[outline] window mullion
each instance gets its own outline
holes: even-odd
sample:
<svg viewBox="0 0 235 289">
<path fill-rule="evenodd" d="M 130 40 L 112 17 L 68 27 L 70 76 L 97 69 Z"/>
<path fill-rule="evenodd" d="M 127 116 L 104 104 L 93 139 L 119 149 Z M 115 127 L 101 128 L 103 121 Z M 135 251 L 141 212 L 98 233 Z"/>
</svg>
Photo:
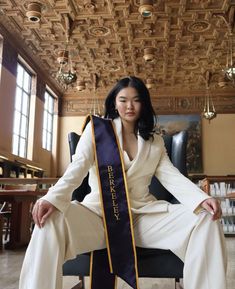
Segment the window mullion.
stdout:
<svg viewBox="0 0 235 289">
<path fill-rule="evenodd" d="M 18 153 L 16 154 L 22 157 L 27 157 L 27 153 L 28 133 L 29 125 L 30 101 L 30 97 L 31 85 L 32 77 L 24 67 L 19 62 L 18 64 L 17 71 L 16 92 L 16 96 L 15 101 L 20 100 L 20 107 L 19 104 L 15 103 L 15 120 L 13 121 L 16 121 L 16 111 L 19 115 L 19 127 L 18 125 L 19 130 L 17 133 L 13 131 L 13 135 L 16 135 L 18 140 L 19 140 L 17 146 L 16 145 L 15 147 L 13 143 L 14 151 Z M 27 92 L 25 89 L 26 87 L 28 90 Z M 27 101 L 27 103 L 24 102 Z M 23 120 L 24 117 L 24 122 Z"/>
</svg>

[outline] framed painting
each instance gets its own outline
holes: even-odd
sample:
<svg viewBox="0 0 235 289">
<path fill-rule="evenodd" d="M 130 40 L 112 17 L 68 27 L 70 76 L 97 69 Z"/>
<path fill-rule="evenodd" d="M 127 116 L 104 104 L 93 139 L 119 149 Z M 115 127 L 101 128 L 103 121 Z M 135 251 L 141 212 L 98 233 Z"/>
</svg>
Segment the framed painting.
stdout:
<svg viewBox="0 0 235 289">
<path fill-rule="evenodd" d="M 169 134 L 171 135 L 183 130 L 187 130 L 188 132 L 187 157 L 187 169 L 189 174 L 196 173 L 202 173 L 202 151 L 201 128 L 201 119 L 200 115 L 158 115 L 157 118 L 157 126 L 159 130 L 160 134 Z"/>
</svg>

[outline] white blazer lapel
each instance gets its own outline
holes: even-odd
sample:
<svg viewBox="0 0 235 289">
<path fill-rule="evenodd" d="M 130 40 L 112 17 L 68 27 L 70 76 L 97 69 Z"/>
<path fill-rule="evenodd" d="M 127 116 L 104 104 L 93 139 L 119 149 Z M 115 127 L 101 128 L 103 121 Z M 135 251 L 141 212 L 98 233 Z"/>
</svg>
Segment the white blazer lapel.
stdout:
<svg viewBox="0 0 235 289">
<path fill-rule="evenodd" d="M 146 157 L 148 154 L 150 146 L 149 142 L 145 141 L 139 134 L 138 136 L 138 149 L 137 154 L 132 164 L 126 172 L 128 177 L 129 177 L 138 169 L 142 166 L 144 166 Z"/>
<path fill-rule="evenodd" d="M 127 171 L 128 172 L 126 172 L 128 176 L 135 172 L 136 168 L 144 164 L 143 163 L 141 160 L 143 160 L 144 161 L 149 152 L 150 147 L 150 143 L 149 141 L 145 141 L 139 134 L 138 136 L 138 149 L 137 154 L 131 165 Z M 117 135 L 119 139 L 120 146 L 123 154 L 123 149 L 122 130 L 122 125 L 120 117 L 114 119 L 114 122 L 116 130 Z"/>
<path fill-rule="evenodd" d="M 117 137 L 118 135 L 119 143 L 123 154 L 123 147 L 122 132 L 122 125 L 120 117 L 117 118 L 113 120 L 115 126 Z"/>
</svg>

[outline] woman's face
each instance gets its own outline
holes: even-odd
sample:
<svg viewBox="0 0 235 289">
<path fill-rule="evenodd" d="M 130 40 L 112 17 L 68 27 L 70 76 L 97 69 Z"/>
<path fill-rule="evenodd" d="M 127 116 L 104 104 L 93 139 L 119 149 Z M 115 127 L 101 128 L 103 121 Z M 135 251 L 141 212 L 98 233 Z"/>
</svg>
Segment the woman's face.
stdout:
<svg viewBox="0 0 235 289">
<path fill-rule="evenodd" d="M 135 88 L 131 87 L 127 87 L 120 90 L 120 91 L 117 95 L 115 101 L 115 107 L 119 114 L 122 120 L 129 122 L 136 122 L 140 117 L 142 105 L 137 91 Z"/>
</svg>

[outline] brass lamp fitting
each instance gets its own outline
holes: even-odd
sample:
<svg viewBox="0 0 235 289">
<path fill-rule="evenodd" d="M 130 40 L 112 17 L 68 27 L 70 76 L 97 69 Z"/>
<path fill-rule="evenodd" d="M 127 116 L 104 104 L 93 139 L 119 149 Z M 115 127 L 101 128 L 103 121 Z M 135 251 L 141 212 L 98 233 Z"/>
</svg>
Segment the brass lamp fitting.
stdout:
<svg viewBox="0 0 235 289">
<path fill-rule="evenodd" d="M 218 80 L 218 85 L 220 88 L 224 88 L 228 86 L 229 82 L 229 80 L 224 76 L 220 76 Z"/>
<path fill-rule="evenodd" d="M 146 79 L 146 87 L 149 89 L 153 88 L 155 85 L 154 79 L 151 78 L 147 78 L 149 79 Z"/>
<path fill-rule="evenodd" d="M 145 48 L 144 51 L 144 55 L 143 57 L 146 62 L 152 62 L 154 60 L 155 56 L 155 49 L 150 47 L 151 48 Z"/>
<path fill-rule="evenodd" d="M 29 21 L 32 22 L 39 22 L 41 18 L 42 14 L 41 12 L 42 8 L 42 4 L 41 4 L 37 2 L 32 2 L 28 4 L 28 9 L 26 13 L 26 17 L 27 16 Z"/>
<path fill-rule="evenodd" d="M 140 5 L 138 10 L 140 14 L 144 17 L 150 17 L 152 14 L 154 10 L 153 4 L 153 0 L 140 0 Z"/>
<path fill-rule="evenodd" d="M 64 65 L 68 63 L 69 51 L 67 50 L 62 50 L 58 52 L 58 54 L 57 61 L 58 61 L 60 65 Z"/>
<path fill-rule="evenodd" d="M 76 87 L 78 91 L 82 91 L 86 89 L 85 82 L 81 80 L 77 82 L 77 86 Z"/>
</svg>

